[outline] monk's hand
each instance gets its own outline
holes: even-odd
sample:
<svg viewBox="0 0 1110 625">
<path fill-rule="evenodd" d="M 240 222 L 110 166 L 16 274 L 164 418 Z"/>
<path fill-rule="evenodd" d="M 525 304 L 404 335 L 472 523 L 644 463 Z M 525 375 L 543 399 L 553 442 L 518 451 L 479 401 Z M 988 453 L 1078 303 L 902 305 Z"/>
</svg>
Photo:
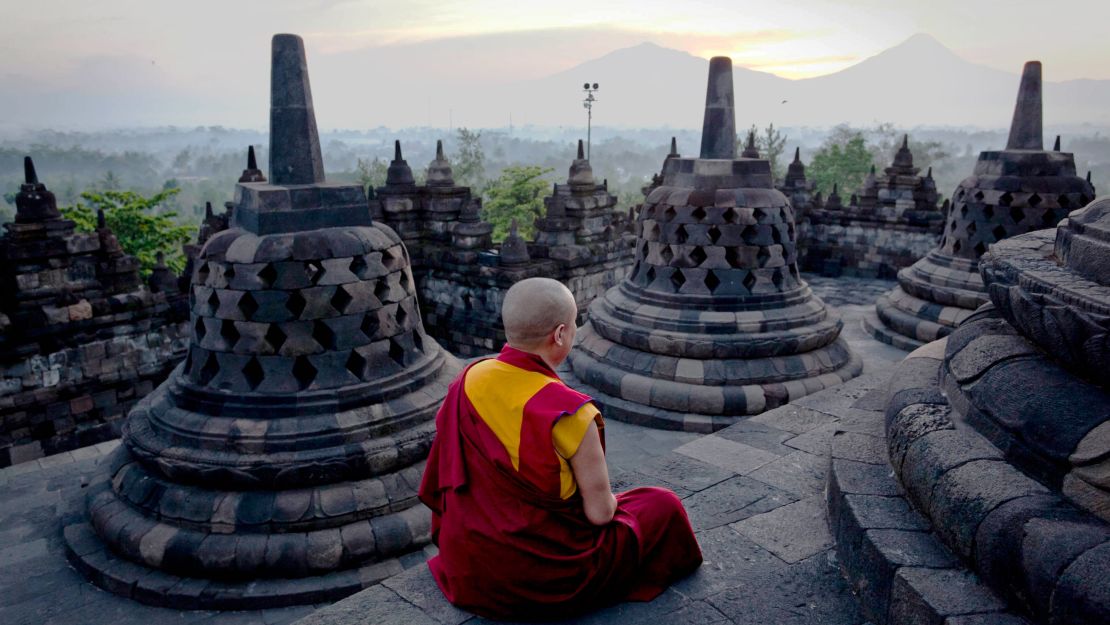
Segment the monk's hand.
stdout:
<svg viewBox="0 0 1110 625">
<path fill-rule="evenodd" d="M 577 451 L 569 460 L 580 493 L 583 499 L 585 513 L 588 520 L 595 525 L 605 525 L 611 521 L 617 508 L 617 502 L 611 490 L 605 455 L 596 423 L 591 423 Z"/>
</svg>

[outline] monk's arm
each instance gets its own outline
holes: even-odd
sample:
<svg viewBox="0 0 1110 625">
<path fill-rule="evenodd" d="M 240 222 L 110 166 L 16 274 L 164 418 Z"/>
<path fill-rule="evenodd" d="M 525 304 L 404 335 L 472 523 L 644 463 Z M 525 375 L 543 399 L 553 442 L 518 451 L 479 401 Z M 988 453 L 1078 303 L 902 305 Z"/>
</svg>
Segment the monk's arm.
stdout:
<svg viewBox="0 0 1110 625">
<path fill-rule="evenodd" d="M 569 460 L 578 489 L 582 496 L 587 520 L 596 525 L 604 525 L 611 521 L 617 508 L 617 503 L 611 491 L 606 461 L 596 423 L 591 423 L 577 451 Z"/>
</svg>

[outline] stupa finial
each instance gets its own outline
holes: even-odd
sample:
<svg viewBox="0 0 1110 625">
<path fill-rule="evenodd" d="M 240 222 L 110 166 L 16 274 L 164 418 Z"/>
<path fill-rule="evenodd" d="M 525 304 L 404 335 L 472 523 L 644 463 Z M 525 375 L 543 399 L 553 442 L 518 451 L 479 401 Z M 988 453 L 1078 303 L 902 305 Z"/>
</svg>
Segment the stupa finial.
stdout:
<svg viewBox="0 0 1110 625">
<path fill-rule="evenodd" d="M 1061 137 L 1060 135 L 1056 135 L 1053 150 L 1057 152 L 1061 151 Z"/>
<path fill-rule="evenodd" d="M 736 138 L 732 62 L 729 57 L 713 57 L 710 61 L 702 135 L 700 158 L 707 159 L 725 159 L 734 160 L 736 156 Z"/>
<path fill-rule="evenodd" d="M 445 160 L 444 155 L 442 140 L 437 139 L 436 150 L 436 160 Z"/>
<path fill-rule="evenodd" d="M 276 34 L 272 40 L 270 129 L 270 146 L 269 157 L 271 182 L 276 185 L 316 184 L 324 181 L 324 169 L 313 105 L 303 41 L 300 36 L 289 34 Z"/>
<path fill-rule="evenodd" d="M 25 184 L 31 185 L 39 183 L 36 170 L 32 158 L 29 156 L 25 156 L 24 160 L 25 180 Z"/>
<path fill-rule="evenodd" d="M 583 141 L 579 138 L 577 146 L 577 159 L 582 161 L 585 157 L 584 150 L 584 145 Z"/>
<path fill-rule="evenodd" d="M 247 169 L 252 170 L 258 169 L 255 151 L 253 145 L 248 146 L 248 158 Z"/>
<path fill-rule="evenodd" d="M 1025 64 L 1023 71 L 1006 149 L 1011 150 L 1043 150 L 1043 135 L 1042 124 L 1043 120 L 1042 99 L 1042 67 L 1040 61 L 1030 61 Z"/>
<path fill-rule="evenodd" d="M 669 156 L 678 156 L 676 137 L 672 136 L 671 139 L 670 151 Z"/>
<path fill-rule="evenodd" d="M 742 152 L 741 156 L 745 158 L 759 158 L 759 152 L 756 146 L 754 130 L 750 130 L 748 134 L 747 141 L 745 148 Z"/>
</svg>

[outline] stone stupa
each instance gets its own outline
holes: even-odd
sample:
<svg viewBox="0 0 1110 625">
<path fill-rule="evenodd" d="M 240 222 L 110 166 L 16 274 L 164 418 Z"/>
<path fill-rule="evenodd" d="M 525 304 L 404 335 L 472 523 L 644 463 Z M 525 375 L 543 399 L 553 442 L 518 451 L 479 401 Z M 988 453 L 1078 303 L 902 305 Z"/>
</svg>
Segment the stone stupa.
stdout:
<svg viewBox="0 0 1110 625">
<path fill-rule="evenodd" d="M 1031 60 L 1024 67 L 1006 150 L 981 152 L 973 174 L 962 182 L 955 191 L 940 245 L 911 266 L 898 272 L 899 285 L 876 301 L 876 314 L 864 319 L 865 326 L 879 340 L 904 349 L 911 349 L 947 335 L 977 308 L 988 300 L 978 269 L 978 260 L 990 245 L 1012 236 L 1053 227 L 1071 211 L 1084 206 L 1095 197 L 1091 182 L 1077 176 L 1073 154 L 1043 149 L 1041 63 Z"/>
<path fill-rule="evenodd" d="M 101 587 L 143 602 L 184 608 L 252 609 L 335 600 L 402 570 L 398 558 L 421 549 L 430 539 L 430 516 L 416 499 L 424 461 L 434 435 L 434 414 L 460 364 L 424 334 L 406 249 L 392 229 L 372 222 L 362 186 L 325 182 L 303 44 L 297 35 L 275 35 L 272 46 L 270 178 L 237 184 L 231 228 L 212 235 L 199 253 L 191 289 L 191 345 L 187 361 L 129 414 L 120 446 L 108 462 L 105 475 L 89 488 L 87 517 L 64 529 L 70 560 Z"/>
<path fill-rule="evenodd" d="M 667 158 L 661 185 L 652 190 L 636 220 L 635 264 L 630 275 L 591 304 L 588 323 L 579 332 L 579 344 L 569 359 L 568 382 L 594 397 L 608 417 L 661 428 L 712 431 L 859 375 L 862 365 L 839 336 L 843 322 L 816 297 L 797 272 L 794 213 L 785 195 L 773 188 L 769 161 L 759 158 L 737 158 L 731 59 L 717 56 L 710 63 L 700 158 Z"/>
</svg>

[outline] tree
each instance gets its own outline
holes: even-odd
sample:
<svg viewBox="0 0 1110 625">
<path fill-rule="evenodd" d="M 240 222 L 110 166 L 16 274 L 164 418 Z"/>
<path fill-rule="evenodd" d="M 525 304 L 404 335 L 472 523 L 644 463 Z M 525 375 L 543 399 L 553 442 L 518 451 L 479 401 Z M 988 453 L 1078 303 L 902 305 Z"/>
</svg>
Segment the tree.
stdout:
<svg viewBox="0 0 1110 625">
<path fill-rule="evenodd" d="M 875 142 L 869 148 L 873 155 L 876 162 L 886 164 L 893 162 L 894 157 L 901 146 L 904 131 L 899 130 L 892 124 L 888 122 L 879 124 L 871 133 L 876 136 Z M 951 156 L 948 146 L 938 141 L 917 141 L 911 133 L 909 139 L 909 146 L 914 158 L 914 164 L 924 172 L 930 167 L 935 165 Z"/>
<path fill-rule="evenodd" d="M 769 161 L 772 175 L 772 180 L 776 183 L 785 177 L 785 164 L 780 161 L 785 148 L 785 144 L 788 138 L 775 128 L 771 122 L 762 134 L 758 134 L 753 123 L 752 131 L 756 133 L 756 143 L 762 157 Z"/>
<path fill-rule="evenodd" d="M 480 143 L 481 131 L 471 131 L 464 127 L 457 130 L 458 152 L 452 159 L 452 171 L 457 184 L 461 186 L 468 186 L 474 189 L 480 189 L 484 183 L 485 165 L 485 157 Z"/>
<path fill-rule="evenodd" d="M 843 194 L 850 193 L 861 185 L 874 162 L 873 157 L 866 144 L 863 134 L 859 131 L 854 131 L 846 126 L 838 126 L 816 153 L 807 169 L 807 177 L 815 183 L 817 190 L 827 194 L 832 190 L 834 185 L 838 185 Z"/>
<path fill-rule="evenodd" d="M 388 163 L 376 157 L 371 161 L 365 160 L 361 158 L 357 158 L 356 171 L 357 181 L 369 192 L 370 189 L 379 187 L 385 184 L 388 168 Z"/>
<path fill-rule="evenodd" d="M 112 170 L 109 170 L 101 180 L 99 186 L 106 191 L 112 191 L 119 190 L 121 186 L 119 179 Z"/>
<path fill-rule="evenodd" d="M 543 214 L 544 208 L 542 199 L 550 183 L 542 177 L 555 170 L 534 166 L 511 166 L 505 168 L 497 179 L 491 182 L 486 191 L 486 196 L 483 206 L 483 218 L 494 226 L 493 239 L 499 242 L 506 238 L 513 218 L 518 221 L 521 236 L 528 240 L 532 237 L 534 219 Z"/>
<path fill-rule="evenodd" d="M 113 231 L 124 251 L 137 257 L 140 262 L 142 276 L 146 276 L 155 265 L 157 252 L 164 253 L 167 266 L 179 274 L 184 268 L 185 260 L 182 254 L 181 245 L 193 239 L 193 227 L 176 223 L 176 212 L 157 211 L 179 192 L 179 188 L 170 188 L 147 198 L 132 191 L 85 191 L 80 196 L 87 204 L 78 203 L 61 209 L 62 214 L 76 223 L 78 231 L 94 232 L 97 225 L 97 211 L 103 208 L 107 226 Z"/>
</svg>

